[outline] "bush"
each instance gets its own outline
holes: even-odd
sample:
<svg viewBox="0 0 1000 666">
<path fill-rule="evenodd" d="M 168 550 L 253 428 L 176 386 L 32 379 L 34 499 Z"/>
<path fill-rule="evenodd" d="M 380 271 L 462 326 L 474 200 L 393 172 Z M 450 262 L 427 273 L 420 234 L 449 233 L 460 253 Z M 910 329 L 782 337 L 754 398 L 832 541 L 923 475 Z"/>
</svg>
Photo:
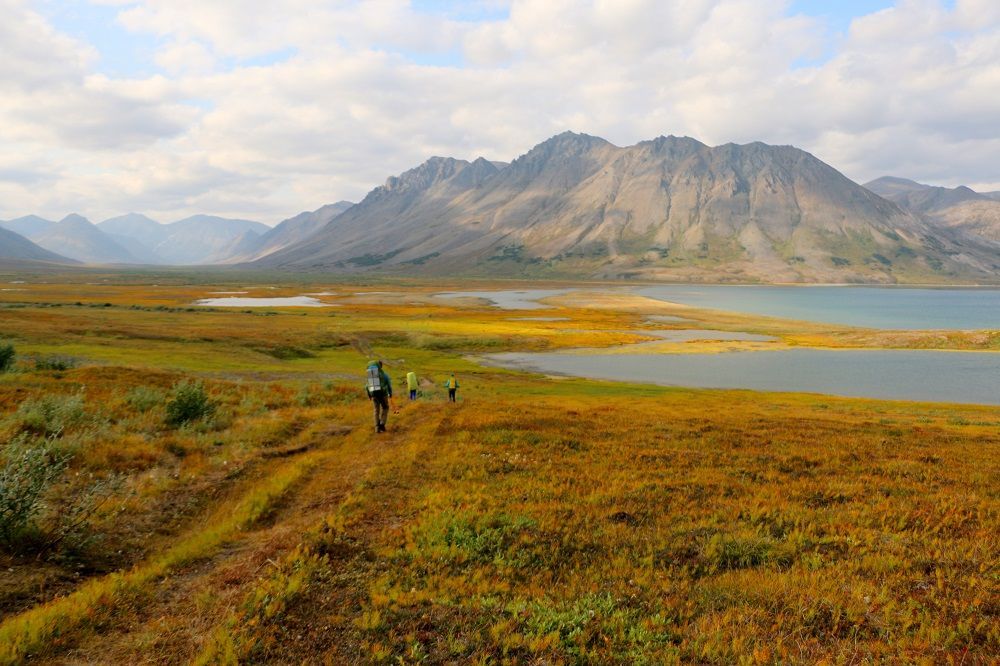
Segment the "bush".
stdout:
<svg viewBox="0 0 1000 666">
<path fill-rule="evenodd" d="M 63 475 L 68 462 L 68 456 L 53 455 L 46 443 L 27 443 L 27 438 L 22 436 L 8 447 L 10 454 L 0 470 L 0 544 L 9 549 L 13 547 L 27 534 L 36 530 L 35 521 L 45 507 L 43 499 L 46 492 Z"/>
<path fill-rule="evenodd" d="M 13 367 L 16 356 L 15 350 L 12 344 L 9 343 L 0 345 L 0 373 L 6 372 L 12 369 Z"/>
<path fill-rule="evenodd" d="M 21 430 L 50 437 L 57 436 L 66 428 L 80 422 L 85 415 L 82 395 L 77 394 L 72 396 L 56 395 L 46 395 L 41 398 L 25 400 L 18 408 L 15 417 L 20 423 Z"/>
<path fill-rule="evenodd" d="M 184 381 L 174 386 L 172 398 L 166 405 L 166 420 L 167 424 L 174 427 L 209 416 L 215 412 L 215 404 L 210 401 L 201 382 L 194 382 Z"/>
<path fill-rule="evenodd" d="M 147 412 L 164 401 L 165 395 L 161 390 L 152 387 L 140 386 L 132 389 L 126 396 L 126 402 L 130 407 L 139 412 L 143 413 Z"/>
<path fill-rule="evenodd" d="M 62 356 L 48 356 L 44 357 L 35 357 L 35 364 L 36 370 L 61 371 L 65 371 L 77 367 L 78 363 L 74 358 Z"/>
</svg>

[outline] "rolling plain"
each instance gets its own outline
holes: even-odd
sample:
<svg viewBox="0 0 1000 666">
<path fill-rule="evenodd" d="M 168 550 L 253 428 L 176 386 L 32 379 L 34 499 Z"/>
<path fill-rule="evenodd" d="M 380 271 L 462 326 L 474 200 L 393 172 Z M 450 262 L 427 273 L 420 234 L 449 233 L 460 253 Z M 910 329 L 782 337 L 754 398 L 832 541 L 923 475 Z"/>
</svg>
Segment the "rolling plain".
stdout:
<svg viewBox="0 0 1000 666">
<path fill-rule="evenodd" d="M 775 336 L 776 342 L 702 341 L 659 343 L 663 351 L 717 351 L 772 346 L 1000 350 L 998 332 L 877 331 L 718 313 L 658 303 L 600 283 L 552 300 L 530 318 L 471 299 L 443 300 L 433 293 L 478 285 L 437 281 L 335 282 L 258 276 L 76 272 L 63 275 L 0 276 L 0 345 L 11 343 L 18 356 L 0 379 L 0 519 L 0 663 L 869 663 L 995 663 L 1000 643 L 1000 408 L 839 398 L 821 395 L 690 389 L 552 377 L 491 367 L 477 361 L 479 353 L 613 346 L 653 339 L 649 331 L 690 327 L 650 318 L 681 316 L 704 328 Z M 398 392 L 387 435 L 375 435 L 361 379 L 367 359 L 382 358 Z M 272 297 L 318 294 L 331 308 L 219 308 L 193 305 L 217 291 Z M 15 521 L 16 490 L 36 487 L 38 498 L 25 520 Z M 407 402 L 401 384 L 410 369 L 423 379 L 419 401 Z M 458 404 L 447 404 L 442 383 L 451 371 L 461 381 Z"/>
</svg>

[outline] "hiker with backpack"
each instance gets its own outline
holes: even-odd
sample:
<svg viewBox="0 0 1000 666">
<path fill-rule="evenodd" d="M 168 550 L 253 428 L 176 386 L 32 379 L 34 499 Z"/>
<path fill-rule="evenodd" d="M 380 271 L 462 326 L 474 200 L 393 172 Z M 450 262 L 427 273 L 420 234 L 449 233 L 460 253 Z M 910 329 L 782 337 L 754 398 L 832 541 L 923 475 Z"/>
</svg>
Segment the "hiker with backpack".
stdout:
<svg viewBox="0 0 1000 666">
<path fill-rule="evenodd" d="M 389 376 L 382 370 L 382 360 L 372 360 L 366 368 L 366 392 L 373 405 L 375 426 L 375 433 L 386 432 L 386 425 L 392 397 L 392 386 Z"/>
<path fill-rule="evenodd" d="M 448 396 L 450 402 L 456 402 L 456 395 L 459 384 L 456 378 L 454 373 L 451 373 L 450 378 L 446 381 L 444 385 L 448 390 Z"/>
<path fill-rule="evenodd" d="M 417 397 L 418 387 L 419 387 L 417 375 L 414 371 L 409 371 L 406 376 L 407 385 L 409 392 L 409 401 L 415 401 Z"/>
</svg>

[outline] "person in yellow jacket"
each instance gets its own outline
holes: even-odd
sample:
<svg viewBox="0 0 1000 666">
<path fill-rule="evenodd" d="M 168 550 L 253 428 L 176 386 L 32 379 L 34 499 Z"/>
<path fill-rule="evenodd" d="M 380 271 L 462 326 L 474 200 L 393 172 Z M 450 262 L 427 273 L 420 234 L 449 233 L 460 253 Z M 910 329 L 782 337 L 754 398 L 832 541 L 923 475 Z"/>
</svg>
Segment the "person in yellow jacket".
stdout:
<svg viewBox="0 0 1000 666">
<path fill-rule="evenodd" d="M 451 373 L 450 378 L 446 381 L 444 385 L 448 390 L 449 402 L 456 402 L 456 394 L 459 384 L 456 378 L 454 373 Z"/>
<path fill-rule="evenodd" d="M 412 371 L 409 371 L 406 376 L 406 380 L 409 393 L 409 400 L 412 401 L 416 400 L 418 388 L 418 379 L 416 373 Z"/>
</svg>

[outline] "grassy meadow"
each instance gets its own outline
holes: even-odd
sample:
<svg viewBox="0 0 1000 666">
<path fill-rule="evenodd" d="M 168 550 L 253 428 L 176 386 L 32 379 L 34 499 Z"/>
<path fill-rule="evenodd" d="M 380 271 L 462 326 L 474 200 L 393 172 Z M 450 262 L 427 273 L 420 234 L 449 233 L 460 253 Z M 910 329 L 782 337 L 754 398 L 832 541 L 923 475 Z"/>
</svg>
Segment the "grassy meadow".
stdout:
<svg viewBox="0 0 1000 666">
<path fill-rule="evenodd" d="M 0 381 L 0 664 L 465 663 L 481 664 L 686 663 L 734 664 L 996 663 L 1000 644 L 1000 408 L 876 401 L 807 395 L 681 389 L 539 376 L 480 365 L 474 356 L 488 352 L 603 347 L 648 340 L 648 330 L 692 326 L 649 320 L 652 315 L 682 316 L 702 327 L 775 335 L 772 345 L 1000 350 L 997 332 L 882 332 L 714 313 L 647 301 L 606 285 L 547 301 L 551 309 L 511 313 L 474 300 L 437 300 L 432 293 L 470 284 L 282 282 L 269 276 L 78 274 L 8 277 L 0 294 L 0 362 L 7 343 L 16 351 Z M 375 435 L 361 377 L 369 357 L 383 358 L 398 395 L 387 435 Z M 226 308 L 194 306 L 195 300 L 234 291 L 267 297 L 325 293 L 326 308 Z M 663 343 L 663 352 L 726 350 L 763 343 Z M 404 374 L 412 368 L 422 379 L 420 400 L 406 402 Z M 459 377 L 458 404 L 449 404 L 442 384 L 451 371 Z"/>
</svg>

